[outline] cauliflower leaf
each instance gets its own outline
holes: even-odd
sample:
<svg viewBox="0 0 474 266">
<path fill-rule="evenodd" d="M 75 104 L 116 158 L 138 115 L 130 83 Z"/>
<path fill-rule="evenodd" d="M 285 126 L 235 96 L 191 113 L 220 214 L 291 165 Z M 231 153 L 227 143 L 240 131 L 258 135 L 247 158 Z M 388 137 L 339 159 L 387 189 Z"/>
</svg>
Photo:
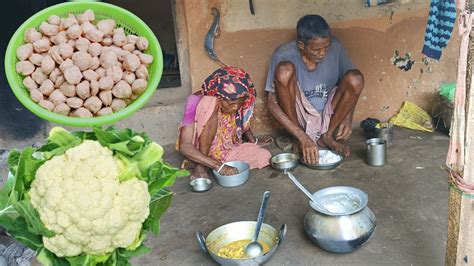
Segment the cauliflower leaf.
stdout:
<svg viewBox="0 0 474 266">
<path fill-rule="evenodd" d="M 135 132 L 130 129 L 105 128 L 96 127 L 90 132 L 81 131 L 69 132 L 61 128 L 52 129 L 45 145 L 39 148 L 26 148 L 22 152 L 14 150 L 9 153 L 8 163 L 11 177 L 0 191 L 0 224 L 18 241 L 37 251 L 37 258 L 43 265 L 130 265 L 129 260 L 132 257 L 141 255 L 151 250 L 143 245 L 148 231 L 158 235 L 160 229 L 159 220 L 170 205 L 173 193 L 168 189 L 178 177 L 188 175 L 188 172 L 172 167 L 162 160 L 163 148 L 154 142 L 144 133 Z M 108 149 L 115 160 L 117 177 L 116 185 L 111 186 L 107 178 L 101 181 L 102 192 L 95 192 L 92 177 L 106 177 L 111 174 L 105 169 L 107 164 L 100 156 L 89 156 L 87 147 L 84 152 L 72 152 L 90 141 L 100 143 L 101 147 Z M 106 191 L 118 196 L 117 203 L 122 209 L 113 208 L 112 202 L 104 197 Z M 92 164 L 91 168 L 66 162 L 72 158 L 76 160 L 87 160 Z M 118 231 L 113 233 L 114 238 L 108 238 L 101 230 L 111 230 L 115 225 Z M 95 217 L 111 219 L 105 228 Z M 73 195 L 80 200 L 68 205 L 67 195 Z M 126 217 L 135 221 L 128 224 L 122 220 L 124 211 L 128 213 Z M 71 240 L 80 241 L 65 249 L 64 243 Z M 107 214 L 95 211 L 93 206 L 102 206 Z M 75 181 L 70 178 L 66 180 L 65 176 L 75 176 L 76 171 L 81 177 Z M 81 192 L 80 186 L 74 182 L 84 182 L 86 189 Z M 82 208 L 89 213 L 78 215 L 77 208 Z M 89 245 L 83 249 L 78 249 L 82 240 Z M 147 208 L 143 213 L 142 203 L 145 199 Z M 116 243 L 118 247 L 107 247 L 108 243 Z M 93 219 L 97 222 L 93 224 L 86 219 Z M 43 176 L 44 180 L 40 181 L 38 176 Z M 66 254 L 76 254 L 71 257 Z"/>
</svg>

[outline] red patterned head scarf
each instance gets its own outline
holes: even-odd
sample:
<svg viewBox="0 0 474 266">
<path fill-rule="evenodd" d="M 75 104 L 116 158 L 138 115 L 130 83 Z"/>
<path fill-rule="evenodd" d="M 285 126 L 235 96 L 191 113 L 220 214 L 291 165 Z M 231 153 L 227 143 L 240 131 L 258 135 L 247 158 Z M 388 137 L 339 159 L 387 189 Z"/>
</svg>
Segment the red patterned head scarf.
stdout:
<svg viewBox="0 0 474 266">
<path fill-rule="evenodd" d="M 255 104 L 256 92 L 250 77 L 244 70 L 237 67 L 227 66 L 218 69 L 209 76 L 206 79 L 202 85 L 202 94 L 208 96 L 212 96 L 223 99 L 230 100 L 234 100 L 239 98 L 246 97 L 241 107 L 237 112 L 236 121 L 238 128 L 237 134 L 240 138 L 243 132 L 249 130 L 249 122 L 253 114 L 253 109 Z"/>
</svg>

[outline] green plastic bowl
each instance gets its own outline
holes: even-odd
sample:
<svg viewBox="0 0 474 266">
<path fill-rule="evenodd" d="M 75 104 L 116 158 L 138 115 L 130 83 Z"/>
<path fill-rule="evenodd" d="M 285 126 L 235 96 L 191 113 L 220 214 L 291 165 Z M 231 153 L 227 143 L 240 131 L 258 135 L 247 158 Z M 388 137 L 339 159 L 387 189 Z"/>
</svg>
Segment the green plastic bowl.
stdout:
<svg viewBox="0 0 474 266">
<path fill-rule="evenodd" d="M 152 31 L 140 18 L 128 11 L 114 5 L 97 2 L 69 2 L 52 6 L 41 11 L 32 16 L 19 27 L 10 40 L 6 51 L 5 60 L 5 70 L 8 82 L 15 95 L 22 104 L 29 110 L 36 115 L 44 119 L 58 124 L 81 127 L 108 124 L 121 120 L 131 115 L 145 105 L 148 100 L 152 97 L 158 85 L 162 75 L 163 65 L 163 58 L 161 48 L 157 39 Z M 148 68 L 149 76 L 148 85 L 145 91 L 135 100 L 125 108 L 115 113 L 100 117 L 84 118 L 65 116 L 46 110 L 31 100 L 28 89 L 21 83 L 24 77 L 16 72 L 16 64 L 18 60 L 16 57 L 16 49 L 24 43 L 24 32 L 29 28 L 38 28 L 42 21 L 46 21 L 49 16 L 54 15 L 65 17 L 70 13 L 78 15 L 88 9 L 94 10 L 96 21 L 103 19 L 114 19 L 117 23 L 117 25 L 123 28 L 127 34 L 134 34 L 145 37 L 149 41 L 149 46 L 146 52 L 154 57 L 153 63 Z"/>
</svg>

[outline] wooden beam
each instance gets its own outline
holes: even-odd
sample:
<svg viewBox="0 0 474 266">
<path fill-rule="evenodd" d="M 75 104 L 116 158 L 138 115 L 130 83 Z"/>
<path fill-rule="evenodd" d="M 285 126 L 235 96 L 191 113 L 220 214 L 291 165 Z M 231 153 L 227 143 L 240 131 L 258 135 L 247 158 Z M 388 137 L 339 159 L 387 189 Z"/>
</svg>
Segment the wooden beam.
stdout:
<svg viewBox="0 0 474 266">
<path fill-rule="evenodd" d="M 448 226 L 448 236 L 446 248 L 446 254 L 445 265 L 474 265 L 474 195 L 463 194 L 455 188 L 451 187 L 449 195 Z M 469 43 L 468 63 L 466 79 L 466 123 L 463 178 L 470 184 L 474 184 L 474 93 L 471 93 L 471 90 L 474 86 L 472 76 L 472 69 L 474 54 L 474 43 L 471 37 Z"/>
</svg>

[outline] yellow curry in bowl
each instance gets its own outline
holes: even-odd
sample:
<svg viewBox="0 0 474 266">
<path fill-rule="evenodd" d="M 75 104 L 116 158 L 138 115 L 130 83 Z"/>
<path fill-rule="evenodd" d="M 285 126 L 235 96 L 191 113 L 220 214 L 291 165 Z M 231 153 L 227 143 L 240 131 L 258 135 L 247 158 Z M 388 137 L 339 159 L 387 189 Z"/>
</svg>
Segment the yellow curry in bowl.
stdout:
<svg viewBox="0 0 474 266">
<path fill-rule="evenodd" d="M 251 240 L 246 239 L 248 240 L 238 240 L 230 243 L 226 245 L 219 249 L 217 255 L 221 257 L 233 259 L 244 259 L 248 258 L 245 253 L 245 248 L 247 244 L 251 242 Z M 266 243 L 262 241 L 257 241 L 262 245 L 263 249 L 263 254 L 267 253 L 270 249 L 269 245 Z"/>
</svg>

